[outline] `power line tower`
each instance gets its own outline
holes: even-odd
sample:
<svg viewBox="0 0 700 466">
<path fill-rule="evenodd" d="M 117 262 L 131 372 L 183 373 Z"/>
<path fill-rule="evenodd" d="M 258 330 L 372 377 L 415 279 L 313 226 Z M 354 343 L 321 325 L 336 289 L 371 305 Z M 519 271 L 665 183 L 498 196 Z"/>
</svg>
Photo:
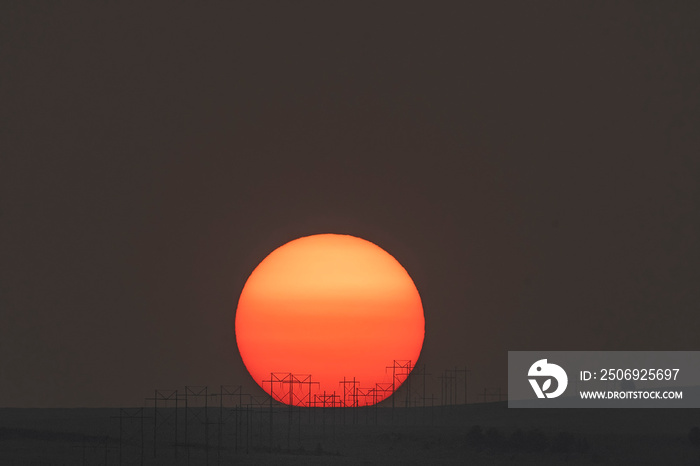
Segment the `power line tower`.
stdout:
<svg viewBox="0 0 700 466">
<path fill-rule="evenodd" d="M 427 376 L 431 375 L 433 374 L 427 373 L 427 369 L 424 363 L 421 368 L 415 367 L 414 368 L 409 377 L 411 383 L 413 398 L 413 406 L 421 406 L 422 420 L 423 424 L 425 424 L 427 401 L 431 399 L 427 395 Z"/>
<path fill-rule="evenodd" d="M 358 403 L 361 398 L 362 403 L 365 408 L 364 410 L 366 414 L 365 419 L 366 424 L 369 424 L 369 411 L 368 407 L 372 406 L 373 409 L 377 402 L 377 393 L 375 387 L 367 388 L 361 387 L 357 387 L 356 392 Z M 375 411 L 375 417 L 376 415 L 376 409 Z"/>
<path fill-rule="evenodd" d="M 293 391 L 292 374 L 290 373 L 276 372 L 271 372 L 269 380 L 263 380 L 263 384 L 270 384 L 270 396 L 277 401 L 288 404 L 293 404 Z"/>
<path fill-rule="evenodd" d="M 312 376 L 309 374 L 292 374 L 292 384 L 297 384 L 297 389 L 293 391 L 293 400 L 295 406 L 310 407 L 312 403 L 312 388 L 314 385 L 320 388 L 320 383 L 312 380 Z"/>
<path fill-rule="evenodd" d="M 454 382 L 455 404 L 459 403 L 458 402 L 457 397 L 457 392 L 458 392 L 457 388 L 458 378 L 459 374 L 463 374 L 464 384 L 464 404 L 466 405 L 468 402 L 468 375 L 471 374 L 471 370 L 469 370 L 465 365 L 464 369 L 458 369 L 455 367 L 453 372 L 455 376 L 454 378 Z"/>
<path fill-rule="evenodd" d="M 238 452 L 239 446 L 239 442 L 242 431 L 242 422 L 244 415 L 243 407 L 244 405 L 243 398 L 250 396 L 244 393 L 241 385 L 235 387 L 233 386 L 221 385 L 219 395 L 219 409 L 217 449 L 217 464 L 221 463 L 221 450 L 224 437 L 224 429 L 226 425 L 231 423 L 229 421 L 233 420 L 234 432 L 234 452 Z"/>
<path fill-rule="evenodd" d="M 326 420 L 327 408 L 333 408 L 331 411 L 333 415 L 333 419 L 332 423 L 333 429 L 333 436 L 335 436 L 335 410 L 334 408 L 342 406 L 340 395 L 334 391 L 331 393 L 324 390 L 322 393 L 316 394 L 314 396 L 313 406 L 323 408 L 321 411 L 323 431 L 322 429 L 324 439 L 326 432 Z"/>
<path fill-rule="evenodd" d="M 339 395 L 334 391 L 332 392 L 328 392 L 324 390 L 322 393 L 316 394 L 314 396 L 313 406 L 325 408 L 330 407 L 334 408 L 337 407 L 342 406 Z"/>
<path fill-rule="evenodd" d="M 344 407 L 349 407 L 358 408 L 358 390 L 359 380 L 358 382 L 354 376 L 351 381 L 349 378 L 343 377 L 343 380 L 339 382 L 343 387 L 343 397 L 342 402 Z M 355 408 L 352 412 L 353 418 L 353 424 L 357 424 L 357 411 Z M 343 423 L 345 423 L 346 416 L 346 411 L 343 411 Z"/>
<path fill-rule="evenodd" d="M 392 394 L 395 393 L 396 389 L 407 379 L 412 369 L 411 360 L 394 360 L 392 366 L 387 366 L 385 370 L 392 369 Z M 407 400 L 410 400 L 410 382 L 407 386 Z M 392 416 L 395 406 L 395 397 L 392 395 Z"/>
<path fill-rule="evenodd" d="M 118 416 L 112 418 L 119 419 L 119 442 L 118 447 L 119 457 L 119 465 L 130 464 L 137 464 L 143 466 L 144 462 L 144 408 L 120 408 Z M 139 453 L 135 455 L 128 455 L 135 450 Z M 134 461 L 133 456 L 137 458 L 136 463 Z"/>
<path fill-rule="evenodd" d="M 418 374 L 422 376 L 422 396 L 420 397 L 421 405 L 424 409 L 426 407 L 427 393 L 427 376 L 431 375 L 433 374 L 427 373 L 427 369 L 425 364 L 424 363 L 421 374 Z"/>
<path fill-rule="evenodd" d="M 191 446 L 193 441 L 199 440 L 197 432 L 192 430 L 190 424 L 193 419 L 196 427 L 197 423 L 203 426 L 203 438 L 201 439 L 204 445 L 204 464 L 208 465 L 209 461 L 210 437 L 209 433 L 210 419 L 209 398 L 218 396 L 216 393 L 210 394 L 207 386 L 186 386 L 184 393 L 184 402 L 185 406 L 184 415 L 184 428 L 185 444 L 187 455 L 187 465 L 191 463 L 192 450 Z M 201 459 L 197 459 L 197 464 L 202 464 Z"/>
<path fill-rule="evenodd" d="M 172 435 L 174 438 L 174 453 L 175 459 L 177 459 L 178 447 L 178 390 L 161 390 L 155 389 L 153 398 L 146 398 L 146 401 L 153 401 L 154 406 L 153 417 L 153 457 L 157 458 L 158 436 L 159 429 L 167 428 L 172 426 Z"/>
<path fill-rule="evenodd" d="M 441 405 L 450 405 L 454 404 L 454 398 L 456 394 L 454 388 L 456 378 L 455 373 L 451 370 L 448 369 L 443 371 L 442 375 L 437 378 L 441 380 Z"/>
<path fill-rule="evenodd" d="M 288 405 L 288 414 L 287 439 L 288 449 L 291 445 L 291 427 L 293 422 L 294 412 L 294 407 L 310 406 L 312 398 L 312 387 L 320 382 L 314 382 L 310 374 L 298 374 L 278 372 L 272 372 L 269 380 L 263 381 L 263 384 L 269 383 L 271 399 L 275 399 Z M 301 436 L 301 411 L 298 412 L 299 435 Z M 272 426 L 272 416 L 271 421 Z"/>
<path fill-rule="evenodd" d="M 290 413 L 289 422 L 290 430 L 293 419 L 294 406 L 299 407 L 310 407 L 312 403 L 312 390 L 315 386 L 320 388 L 320 383 L 312 380 L 312 376 L 309 374 L 292 374 L 291 379 L 292 387 L 293 389 L 295 384 L 297 388 L 292 390 L 293 405 L 290 405 Z M 299 444 L 301 444 L 302 434 L 301 422 L 302 414 L 302 410 L 297 408 L 298 432 L 298 438 Z M 291 435 L 291 429 L 288 434 L 288 448 Z M 311 410 L 308 409 L 309 423 L 311 419 Z"/>
<path fill-rule="evenodd" d="M 354 376 L 351 380 L 350 378 L 343 377 L 343 380 L 338 383 L 343 385 L 343 389 L 342 406 L 347 407 L 358 407 L 358 394 L 357 392 L 359 383 Z"/>
<path fill-rule="evenodd" d="M 253 395 L 249 395 L 249 400 L 246 406 L 249 419 L 246 441 L 246 453 L 248 453 L 251 446 L 253 446 L 255 419 L 255 413 L 259 413 L 259 419 L 257 423 L 258 427 L 258 438 L 263 439 L 265 426 L 263 420 L 266 411 L 270 413 L 270 419 L 272 416 L 272 397 L 269 395 L 263 395 L 259 396 Z M 272 438 L 272 430 L 270 424 L 270 442 Z"/>
<path fill-rule="evenodd" d="M 464 383 L 463 395 L 464 400 L 463 404 L 467 404 L 468 400 L 468 374 L 471 374 L 471 370 L 466 368 L 462 369 L 455 368 L 451 370 L 449 369 L 444 370 L 442 375 L 438 377 L 441 381 L 441 405 L 455 405 L 459 404 L 460 393 L 459 386 L 460 378 Z"/>
<path fill-rule="evenodd" d="M 412 407 L 422 406 L 421 401 L 425 392 L 425 378 L 424 374 L 425 370 L 425 364 L 421 367 L 417 366 L 413 367 L 411 372 L 404 384 L 408 389 L 410 386 L 410 398 L 406 402 L 407 407 Z M 408 392 L 407 394 L 406 393 L 408 399 Z"/>
<path fill-rule="evenodd" d="M 378 424 L 379 402 L 384 400 L 394 392 L 395 383 L 393 381 L 389 383 L 375 383 L 374 391 L 375 401 L 374 405 L 375 411 L 375 424 Z M 392 422 L 393 420 L 393 399 L 392 401 Z"/>
<path fill-rule="evenodd" d="M 270 387 L 270 444 L 272 447 L 273 435 L 273 400 L 287 404 L 289 413 L 287 439 L 289 448 L 291 440 L 291 425 L 293 421 L 294 406 L 309 406 L 311 402 L 311 390 L 313 385 L 318 385 L 318 382 L 313 382 L 310 374 L 297 375 L 285 372 L 271 372 L 269 380 L 263 380 L 263 386 L 268 383 Z"/>
</svg>

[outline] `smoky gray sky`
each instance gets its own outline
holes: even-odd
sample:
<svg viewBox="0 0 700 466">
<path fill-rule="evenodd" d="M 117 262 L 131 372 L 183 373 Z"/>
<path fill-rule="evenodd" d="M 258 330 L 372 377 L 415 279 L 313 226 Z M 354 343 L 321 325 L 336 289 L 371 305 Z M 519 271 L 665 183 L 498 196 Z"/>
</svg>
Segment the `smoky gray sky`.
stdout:
<svg viewBox="0 0 700 466">
<path fill-rule="evenodd" d="M 396 2 L 314 2 L 196 5 L 55 4 L 4 2 L 0 8 L 0 406 L 137 406 L 156 389 L 188 385 L 253 384 L 237 352 L 233 326 L 237 298 L 250 272 L 270 251 L 294 238 L 315 233 L 345 233 L 371 240 L 395 256 L 411 274 L 423 299 L 427 331 L 421 360 L 433 374 L 456 365 L 472 369 L 474 388 L 506 386 L 507 350 L 698 350 L 700 287 L 700 156 L 700 12 L 696 4 L 513 2 L 484 5 Z"/>
</svg>

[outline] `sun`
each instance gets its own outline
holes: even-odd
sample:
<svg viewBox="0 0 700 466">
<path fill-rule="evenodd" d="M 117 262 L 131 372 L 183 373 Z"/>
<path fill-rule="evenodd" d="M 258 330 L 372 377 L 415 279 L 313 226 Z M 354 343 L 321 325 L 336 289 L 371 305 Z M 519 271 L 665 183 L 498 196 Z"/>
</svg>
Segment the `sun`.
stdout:
<svg viewBox="0 0 700 466">
<path fill-rule="evenodd" d="M 244 363 L 254 380 L 278 401 L 296 406 L 361 406 L 374 404 L 390 396 L 407 377 L 418 358 L 423 344 L 425 323 L 421 298 L 414 283 L 407 272 L 395 258 L 375 244 L 355 236 L 332 234 L 321 234 L 299 238 L 289 242 L 270 253 L 253 271 L 244 286 L 236 309 L 235 330 L 238 347 Z"/>
</svg>

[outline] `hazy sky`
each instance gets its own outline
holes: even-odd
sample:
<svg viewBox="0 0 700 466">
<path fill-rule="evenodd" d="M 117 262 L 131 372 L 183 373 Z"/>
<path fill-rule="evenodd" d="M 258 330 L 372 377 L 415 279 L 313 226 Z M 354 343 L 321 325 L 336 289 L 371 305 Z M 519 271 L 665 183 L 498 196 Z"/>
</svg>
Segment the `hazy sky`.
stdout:
<svg viewBox="0 0 700 466">
<path fill-rule="evenodd" d="M 700 12 L 695 2 L 647 5 L 636 3 L 503 2 L 486 8 L 447 3 L 334 2 L 176 6 L 2 2 L 0 16 L 0 406 L 138 406 L 156 388 L 180 388 L 186 385 L 253 384 L 237 353 L 233 324 L 237 299 L 250 272 L 273 249 L 298 236 L 327 232 L 352 234 L 373 241 L 396 257 L 413 277 L 425 305 L 426 336 L 421 360 L 433 374 L 457 365 L 471 368 L 475 387 L 506 386 L 507 350 L 698 350 L 700 287 Z"/>
</svg>

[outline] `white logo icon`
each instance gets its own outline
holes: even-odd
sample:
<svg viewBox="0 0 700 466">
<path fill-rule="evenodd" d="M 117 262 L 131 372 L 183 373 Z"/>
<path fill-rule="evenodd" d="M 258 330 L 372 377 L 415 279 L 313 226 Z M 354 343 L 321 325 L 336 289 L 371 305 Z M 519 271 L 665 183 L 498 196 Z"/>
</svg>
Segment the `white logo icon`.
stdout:
<svg viewBox="0 0 700 466">
<path fill-rule="evenodd" d="M 535 362 L 530 368 L 528 372 L 528 377 L 547 377 L 541 387 L 536 379 L 532 378 L 528 379 L 538 398 L 555 398 L 561 395 L 566 389 L 568 382 L 568 378 L 566 372 L 559 366 L 555 364 L 547 363 L 547 359 L 542 359 Z M 547 392 L 551 386 L 552 378 L 556 379 L 557 385 L 555 390 L 551 392 Z"/>
</svg>

